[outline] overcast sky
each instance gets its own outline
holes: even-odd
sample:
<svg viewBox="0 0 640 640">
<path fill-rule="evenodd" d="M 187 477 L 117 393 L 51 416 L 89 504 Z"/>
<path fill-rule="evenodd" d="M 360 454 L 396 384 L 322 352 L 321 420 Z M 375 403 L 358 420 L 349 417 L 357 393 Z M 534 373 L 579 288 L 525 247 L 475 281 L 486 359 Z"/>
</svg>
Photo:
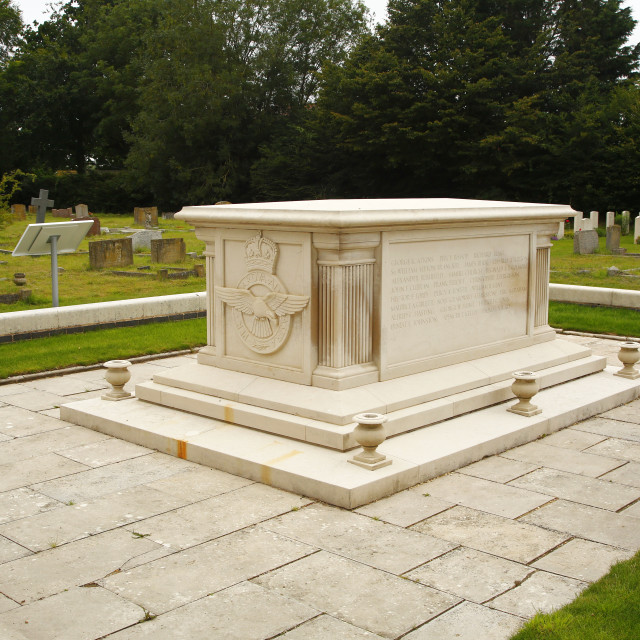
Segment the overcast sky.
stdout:
<svg viewBox="0 0 640 640">
<path fill-rule="evenodd" d="M 23 19 L 27 24 L 35 21 L 42 22 L 50 13 L 49 5 L 51 4 L 50 0 L 14 0 L 21 10 L 23 15 Z M 363 0 L 368 7 L 378 22 L 384 21 L 386 14 L 386 8 L 387 0 Z M 640 22 L 640 0 L 627 0 L 623 4 L 631 7 L 636 20 Z M 636 30 L 632 38 L 633 43 L 640 40 L 640 28 L 636 27 Z"/>
</svg>

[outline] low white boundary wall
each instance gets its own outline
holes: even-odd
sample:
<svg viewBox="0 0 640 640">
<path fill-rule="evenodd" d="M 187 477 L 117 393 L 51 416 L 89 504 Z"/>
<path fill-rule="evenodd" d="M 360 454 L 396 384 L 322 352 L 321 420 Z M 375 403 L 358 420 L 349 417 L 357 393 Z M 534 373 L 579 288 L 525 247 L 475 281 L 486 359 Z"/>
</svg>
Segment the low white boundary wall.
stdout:
<svg viewBox="0 0 640 640">
<path fill-rule="evenodd" d="M 94 328 L 107 328 L 111 326 L 124 326 L 159 321 L 179 320 L 205 316 L 206 312 L 206 292 L 191 293 L 88 304 L 46 309 L 0 313 L 0 343 L 59 333 L 78 332 Z M 620 307 L 640 310 L 640 291 L 557 284 L 549 284 L 550 300 L 559 302 Z"/>
<path fill-rule="evenodd" d="M 122 326 L 158 321 L 178 320 L 202 316 L 206 315 L 206 292 L 190 293 L 115 301 L 4 313 L 0 313 L 0 342 L 7 342 L 50 334 L 63 333 L 101 327 Z"/>
<path fill-rule="evenodd" d="M 556 284 L 552 283 L 549 286 L 549 299 L 553 301 L 579 304 L 608 306 L 635 309 L 640 309 L 640 291 L 597 287 Z"/>
</svg>

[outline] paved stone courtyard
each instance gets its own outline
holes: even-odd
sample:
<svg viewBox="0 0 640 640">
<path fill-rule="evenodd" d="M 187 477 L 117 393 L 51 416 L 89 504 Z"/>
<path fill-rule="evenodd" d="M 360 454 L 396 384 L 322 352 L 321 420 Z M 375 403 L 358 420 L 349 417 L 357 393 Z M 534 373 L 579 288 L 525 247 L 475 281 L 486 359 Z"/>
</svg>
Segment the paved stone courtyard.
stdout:
<svg viewBox="0 0 640 640">
<path fill-rule="evenodd" d="M 59 405 L 100 394 L 107 385 L 100 370 L 0 386 L 0 639 L 5 640 L 131 640 L 141 638 L 157 640 L 252 640 L 275 638 L 298 640 L 401 638 L 409 640 L 506 640 L 533 614 L 562 606 L 608 571 L 610 564 L 630 557 L 640 546 L 640 399 L 543 438 L 351 512 L 175 458 L 59 420 Z M 182 356 L 133 365 L 130 387 L 193 356 Z M 617 364 L 619 341 L 571 336 Z"/>
</svg>

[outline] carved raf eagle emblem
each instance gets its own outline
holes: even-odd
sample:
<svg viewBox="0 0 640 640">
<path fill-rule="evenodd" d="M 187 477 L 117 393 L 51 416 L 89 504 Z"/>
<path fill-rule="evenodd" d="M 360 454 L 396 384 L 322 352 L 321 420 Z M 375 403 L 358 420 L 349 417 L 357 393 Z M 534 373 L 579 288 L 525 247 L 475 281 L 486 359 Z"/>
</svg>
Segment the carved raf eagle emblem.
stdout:
<svg viewBox="0 0 640 640">
<path fill-rule="evenodd" d="M 291 323 L 291 316 L 305 309 L 309 301 L 309 296 L 288 294 L 280 281 L 273 273 L 278 252 L 276 243 L 266 238 L 260 233 L 245 243 L 245 249 L 247 272 L 240 280 L 235 288 L 217 286 L 214 290 L 215 297 L 232 309 L 233 322 L 240 338 L 246 346 L 256 352 L 266 354 L 275 352 L 282 346 L 289 334 Z"/>
</svg>

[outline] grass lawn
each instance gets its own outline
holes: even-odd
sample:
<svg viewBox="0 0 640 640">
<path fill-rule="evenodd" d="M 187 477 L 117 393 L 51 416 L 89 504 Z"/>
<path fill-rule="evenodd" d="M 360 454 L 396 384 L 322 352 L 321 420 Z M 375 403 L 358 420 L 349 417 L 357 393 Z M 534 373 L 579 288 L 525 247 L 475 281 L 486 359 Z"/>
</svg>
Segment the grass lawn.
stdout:
<svg viewBox="0 0 640 640">
<path fill-rule="evenodd" d="M 79 365 L 86 365 L 104 362 L 113 359 L 125 359 L 137 356 L 198 347 L 206 344 L 206 319 L 197 319 L 100 330 L 80 334 L 61 335 L 0 345 L 0 379 L 16 375 L 64 368 Z"/>
<path fill-rule="evenodd" d="M 58 266 L 64 269 L 59 275 L 59 296 L 60 306 L 202 291 L 206 288 L 204 278 L 191 277 L 183 280 L 159 280 L 155 278 L 133 278 L 112 275 L 109 269 L 90 271 L 88 254 L 61 254 L 58 258 Z M 0 253 L 0 294 L 15 293 L 19 290 L 12 280 L 15 272 L 25 272 L 27 281 L 26 289 L 32 290 L 32 298 L 27 302 L 0 305 L 0 312 L 51 307 L 51 265 L 50 256 L 18 257 Z M 204 249 L 204 243 L 198 240 L 190 226 L 180 221 L 158 219 L 159 227 L 165 230 L 163 238 L 184 238 L 187 251 L 201 254 Z M 17 221 L 0 229 L 0 249 L 13 250 L 27 225 L 35 222 L 35 215 L 30 215 L 26 221 Z M 192 268 L 195 263 L 203 264 L 202 260 L 187 259 L 184 263 L 170 265 L 152 264 L 149 256 L 134 252 L 134 265 L 124 270 L 136 271 L 137 266 L 151 266 L 152 272 L 164 266 Z M 102 226 L 108 228 L 137 227 L 133 225 L 133 216 L 98 214 Z M 100 239 L 113 239 L 125 237 L 131 234 L 109 234 L 108 236 L 85 238 L 79 246 L 80 250 L 88 251 L 89 242 Z M 46 222 L 59 222 L 64 220 L 47 215 Z"/>
<path fill-rule="evenodd" d="M 537 615 L 516 634 L 511 640 L 638 640 L 640 636 L 640 552 L 629 560 L 615 565 L 608 574 L 582 592 L 575 601 L 556 612 L 546 615 Z"/>
</svg>

